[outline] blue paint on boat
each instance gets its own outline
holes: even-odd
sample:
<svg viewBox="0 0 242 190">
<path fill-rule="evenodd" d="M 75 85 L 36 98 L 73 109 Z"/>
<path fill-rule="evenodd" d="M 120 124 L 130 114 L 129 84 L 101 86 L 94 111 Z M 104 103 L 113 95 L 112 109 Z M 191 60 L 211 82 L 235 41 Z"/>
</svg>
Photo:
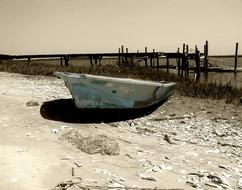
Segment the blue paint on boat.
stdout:
<svg viewBox="0 0 242 190">
<path fill-rule="evenodd" d="M 77 108 L 144 108 L 159 102 L 169 97 L 170 96 L 175 85 L 175 83 L 171 82 L 157 82 L 141 80 L 125 78 L 119 78 L 99 76 L 86 74 L 69 73 L 59 72 L 54 72 L 54 75 L 59 77 L 64 80 L 66 85 L 69 89 L 74 99 Z"/>
</svg>

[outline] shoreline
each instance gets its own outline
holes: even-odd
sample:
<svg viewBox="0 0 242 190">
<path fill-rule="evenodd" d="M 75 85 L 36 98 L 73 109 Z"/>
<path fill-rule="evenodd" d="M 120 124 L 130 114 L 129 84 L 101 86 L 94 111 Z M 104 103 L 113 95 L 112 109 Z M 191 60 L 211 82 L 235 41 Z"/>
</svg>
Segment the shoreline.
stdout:
<svg viewBox="0 0 242 190">
<path fill-rule="evenodd" d="M 242 171 L 241 153 L 242 147 L 241 117 L 242 107 L 231 104 L 226 104 L 224 100 L 215 100 L 184 97 L 175 94 L 166 102 L 151 114 L 138 118 L 119 122 L 105 123 L 68 123 L 44 119 L 39 112 L 44 102 L 64 98 L 70 98 L 71 96 L 63 81 L 54 77 L 26 76 L 16 74 L 0 72 L 0 98 L 1 102 L 0 107 L 0 149 L 3 153 L 0 157 L 1 163 L 0 188 L 5 189 L 16 189 L 20 190 L 32 188 L 37 190 L 53 188 L 58 183 L 71 178 L 71 168 L 75 168 L 75 175 L 83 178 L 83 184 L 94 185 L 112 185 L 115 181 L 126 186 L 192 189 L 194 185 L 199 188 L 210 188 L 214 186 L 218 188 L 228 188 L 235 189 L 239 187 Z M 121 152 L 116 156 L 111 156 L 96 154 L 88 154 L 81 151 L 74 146 L 64 141 L 59 140 L 59 136 L 74 128 L 89 134 L 103 134 L 117 140 Z M 28 101 L 37 101 L 39 105 L 31 107 L 25 106 Z M 153 177 L 153 181 L 141 178 L 140 176 Z M 80 167 L 75 164 L 78 159 Z"/>
</svg>

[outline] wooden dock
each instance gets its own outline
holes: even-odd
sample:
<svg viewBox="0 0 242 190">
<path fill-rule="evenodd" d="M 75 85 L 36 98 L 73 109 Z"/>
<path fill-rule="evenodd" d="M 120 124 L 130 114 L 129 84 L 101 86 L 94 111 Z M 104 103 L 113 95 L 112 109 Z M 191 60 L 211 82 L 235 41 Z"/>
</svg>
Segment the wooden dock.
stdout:
<svg viewBox="0 0 242 190">
<path fill-rule="evenodd" d="M 208 42 L 206 41 L 203 52 L 200 52 L 196 46 L 194 52 L 189 52 L 189 46 L 184 44 L 183 45 L 182 52 L 180 52 L 179 47 L 177 52 L 156 52 L 153 48 L 153 51 L 148 51 L 146 46 L 144 49 L 144 52 L 136 51 L 138 52 L 129 52 L 128 49 L 123 46 L 119 49 L 117 53 L 97 53 L 63 54 L 47 54 L 25 55 L 8 55 L 0 54 L 0 60 L 27 60 L 28 63 L 31 63 L 31 60 L 38 59 L 59 59 L 61 66 L 68 66 L 71 59 L 74 58 L 84 58 L 89 59 L 91 66 L 101 62 L 102 59 L 106 58 L 110 58 L 117 59 L 118 65 L 124 65 L 128 66 L 136 63 L 144 62 L 143 66 L 148 67 L 159 69 L 166 69 L 168 73 L 170 69 L 176 69 L 178 72 L 178 74 L 185 77 L 189 75 L 189 71 L 193 69 L 199 79 L 200 72 L 204 72 L 206 75 L 210 72 L 232 72 L 236 73 L 238 72 L 242 72 L 242 68 L 238 66 L 237 61 L 238 57 L 242 57 L 242 55 L 238 55 L 238 43 L 236 43 L 236 49 L 234 57 L 233 55 L 208 56 Z M 209 63 L 209 58 L 234 58 L 234 67 L 216 67 Z M 176 65 L 170 63 L 171 58 L 176 60 Z M 159 60 L 166 59 L 166 63 L 161 64 Z M 191 64 L 189 60 L 193 60 L 196 64 Z"/>
</svg>

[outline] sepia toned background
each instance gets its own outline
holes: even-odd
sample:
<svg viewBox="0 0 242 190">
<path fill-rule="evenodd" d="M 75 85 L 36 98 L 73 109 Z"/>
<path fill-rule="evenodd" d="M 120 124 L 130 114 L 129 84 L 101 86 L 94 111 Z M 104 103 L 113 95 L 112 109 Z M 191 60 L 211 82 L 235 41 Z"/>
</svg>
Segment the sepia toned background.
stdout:
<svg viewBox="0 0 242 190">
<path fill-rule="evenodd" d="M 150 49 L 155 49 L 158 51 L 175 51 L 185 43 L 193 47 L 196 43 L 201 50 L 206 39 L 210 45 L 209 54 L 233 54 L 236 42 L 242 43 L 242 0 L 16 0 L 0 0 L 0 21 L 1 25 L 0 36 L 0 53 L 5 54 L 21 54 L 66 53 L 105 52 L 117 52 L 119 45 L 128 46 L 130 51 L 143 50 L 146 45 Z"/>
</svg>

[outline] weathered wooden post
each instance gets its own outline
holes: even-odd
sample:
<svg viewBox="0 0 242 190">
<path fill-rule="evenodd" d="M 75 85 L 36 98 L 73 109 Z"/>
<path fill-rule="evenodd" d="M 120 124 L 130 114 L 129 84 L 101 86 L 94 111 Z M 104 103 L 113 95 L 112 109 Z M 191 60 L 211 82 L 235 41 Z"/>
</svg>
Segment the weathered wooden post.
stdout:
<svg viewBox="0 0 242 190">
<path fill-rule="evenodd" d="M 121 48 L 122 60 L 122 64 L 124 64 L 124 46 L 122 44 Z"/>
<path fill-rule="evenodd" d="M 153 49 L 152 60 L 154 68 L 155 66 L 155 49 Z"/>
<path fill-rule="evenodd" d="M 139 55 L 139 51 L 138 49 L 135 57 L 136 57 L 135 63 L 138 65 L 139 65 L 138 62 Z"/>
<path fill-rule="evenodd" d="M 29 57 L 28 56 L 27 61 L 28 65 L 32 64 L 31 63 L 31 58 Z"/>
<path fill-rule="evenodd" d="M 185 44 L 183 44 L 183 49 L 182 53 L 183 51 L 182 56 L 182 70 L 181 75 L 183 78 L 185 66 L 186 59 L 185 52 Z"/>
<path fill-rule="evenodd" d="M 235 57 L 234 70 L 235 75 L 237 71 L 237 66 L 238 52 L 238 42 L 236 44 L 235 53 Z"/>
<path fill-rule="evenodd" d="M 95 65 L 97 65 L 97 61 L 98 57 L 96 54 L 94 57 L 94 61 Z"/>
<path fill-rule="evenodd" d="M 196 45 L 195 49 L 196 55 L 195 59 L 196 63 L 196 71 L 195 80 L 198 81 L 199 81 L 200 77 L 200 53 Z"/>
<path fill-rule="evenodd" d="M 126 48 L 126 52 L 125 59 L 126 65 L 129 65 L 128 60 L 128 48 Z"/>
<path fill-rule="evenodd" d="M 102 64 L 102 56 L 100 56 L 102 55 L 98 56 L 99 62 L 100 67 Z"/>
<path fill-rule="evenodd" d="M 63 57 L 61 55 L 60 59 L 60 63 L 62 67 L 63 65 Z"/>
<path fill-rule="evenodd" d="M 204 45 L 204 54 L 203 67 L 205 70 L 206 65 L 205 61 L 206 63 L 206 45 Z"/>
<path fill-rule="evenodd" d="M 135 54 L 130 54 L 131 61 L 131 65 L 134 66 L 134 60 L 135 56 L 134 58 Z"/>
<path fill-rule="evenodd" d="M 181 53 L 179 52 L 178 65 L 178 74 L 180 77 L 181 73 L 181 56 L 180 58 Z"/>
<path fill-rule="evenodd" d="M 205 75 L 206 79 L 208 76 L 208 41 L 206 41 L 206 43 L 204 47 L 204 61 Z"/>
<path fill-rule="evenodd" d="M 120 65 L 120 61 L 121 63 L 120 58 L 121 49 L 119 47 L 118 51 L 119 55 L 118 53 L 118 65 Z"/>
<path fill-rule="evenodd" d="M 147 67 L 147 47 L 145 47 L 145 67 Z"/>
<path fill-rule="evenodd" d="M 178 48 L 177 52 L 178 56 L 177 60 L 178 74 L 179 75 L 180 75 L 180 71 L 181 73 L 180 68 L 180 48 Z"/>
<path fill-rule="evenodd" d="M 186 45 L 186 56 L 187 54 L 186 58 L 187 56 L 186 61 L 185 74 L 185 76 L 189 76 L 189 58 L 188 60 L 189 54 L 189 47 L 190 46 Z"/>
<path fill-rule="evenodd" d="M 65 66 L 69 66 L 69 57 L 70 56 L 66 55 L 64 57 Z"/>
<path fill-rule="evenodd" d="M 150 66 L 153 67 L 153 54 L 154 53 L 150 54 L 149 59 L 150 57 Z"/>
<path fill-rule="evenodd" d="M 159 53 L 157 51 L 156 55 L 157 63 L 157 71 L 159 68 Z"/>
<path fill-rule="evenodd" d="M 166 56 L 167 62 L 167 73 L 169 73 L 169 57 Z"/>
</svg>

